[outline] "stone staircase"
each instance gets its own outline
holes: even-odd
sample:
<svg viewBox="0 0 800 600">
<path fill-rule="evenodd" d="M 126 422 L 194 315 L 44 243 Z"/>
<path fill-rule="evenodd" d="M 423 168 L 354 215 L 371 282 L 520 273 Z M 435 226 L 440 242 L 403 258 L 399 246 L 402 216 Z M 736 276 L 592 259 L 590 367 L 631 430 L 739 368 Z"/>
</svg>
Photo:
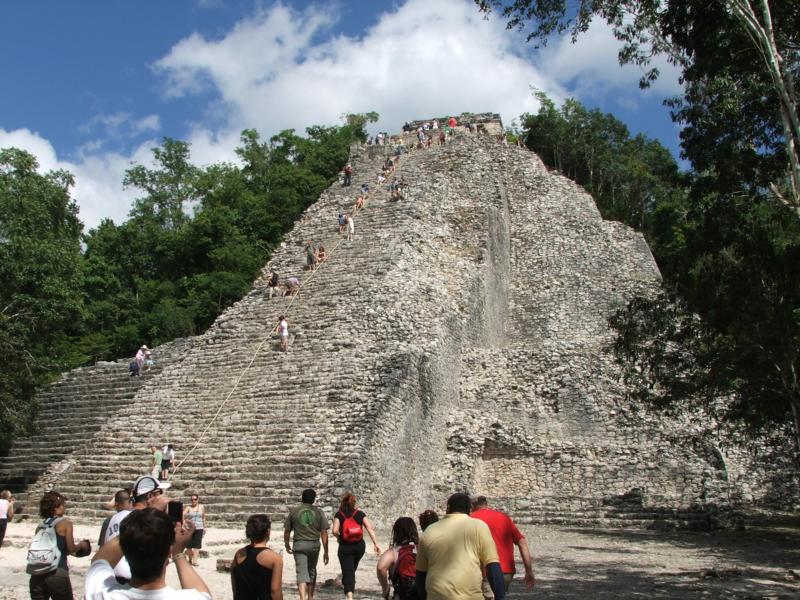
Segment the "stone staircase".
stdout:
<svg viewBox="0 0 800 600">
<path fill-rule="evenodd" d="M 65 471 L 71 467 L 73 452 L 84 445 L 125 407 L 133 403 L 137 392 L 158 376 L 165 366 L 173 363 L 191 342 L 190 340 L 177 340 L 160 346 L 156 355 L 157 363 L 140 377 L 131 377 L 128 366 L 130 360 L 124 359 L 114 362 L 100 362 L 93 366 L 79 368 L 66 373 L 48 389 L 39 395 L 40 410 L 35 423 L 35 434 L 15 440 L 7 456 L 0 461 L 0 482 L 15 493 L 18 513 L 25 513 L 28 494 L 35 498 Z M 101 458 L 107 461 L 118 453 L 117 449 Z"/>
<path fill-rule="evenodd" d="M 762 473 L 747 455 L 723 457 L 700 442 L 695 430 L 647 419 L 628 408 L 617 368 L 604 348 L 610 338 L 606 318 L 635 293 L 646 293 L 659 284 L 658 272 L 643 240 L 622 226 L 602 221 L 591 199 L 574 184 L 547 171 L 535 155 L 523 149 L 504 147 L 491 136 L 458 134 L 445 146 L 412 151 L 402 157 L 400 173 L 410 186 L 403 201 L 390 202 L 387 186 L 378 186 L 375 179 L 389 147 L 354 147 L 350 158 L 355 170 L 352 187 L 331 186 L 294 226 L 246 297 L 224 312 L 207 332 L 170 351 L 156 347 L 160 370 L 136 382 L 127 377 L 127 361 L 73 372 L 42 396 L 42 434 L 19 442 L 0 464 L 0 483 L 28 484 L 32 498 L 51 486 L 70 497 L 70 515 L 96 519 L 113 492 L 149 470 L 149 445 L 174 444 L 180 466 L 171 479 L 175 498 L 198 492 L 212 522 L 239 525 L 253 512 L 267 512 L 280 521 L 305 487 L 316 487 L 321 507 L 330 512 L 344 490 L 354 490 L 362 507 L 381 526 L 425 508 L 443 509 L 443 500 L 456 488 L 482 493 L 526 523 L 615 524 L 641 526 L 672 514 L 678 522 L 692 504 L 734 498 L 742 486 L 756 489 Z M 351 243 L 338 236 L 337 209 L 351 209 L 362 181 L 373 189 L 363 210 L 355 214 L 355 238 Z M 271 265 L 284 278 L 295 274 L 304 282 L 298 297 L 267 299 L 266 276 Z M 312 274 L 304 270 L 306 240 L 324 244 L 330 258 Z M 287 315 L 291 331 L 289 353 L 279 352 L 275 327 L 281 314 Z"/>
</svg>

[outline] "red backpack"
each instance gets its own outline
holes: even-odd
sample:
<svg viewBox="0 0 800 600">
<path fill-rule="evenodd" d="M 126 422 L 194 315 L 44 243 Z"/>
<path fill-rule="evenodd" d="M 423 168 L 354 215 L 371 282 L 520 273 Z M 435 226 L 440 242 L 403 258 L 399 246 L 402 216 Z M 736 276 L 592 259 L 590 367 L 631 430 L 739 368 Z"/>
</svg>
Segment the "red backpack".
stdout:
<svg viewBox="0 0 800 600">
<path fill-rule="evenodd" d="M 414 578 L 416 575 L 416 559 L 417 549 L 414 543 L 410 543 L 399 547 L 397 550 L 397 558 L 394 567 L 394 575 L 393 579 L 398 578 L 403 578 L 407 577 Z"/>
<path fill-rule="evenodd" d="M 347 543 L 355 543 L 360 542 L 363 538 L 363 531 L 362 527 L 355 518 L 358 511 L 354 511 L 351 516 L 347 517 L 340 511 L 339 514 L 342 520 L 341 531 L 341 540 Z"/>
</svg>

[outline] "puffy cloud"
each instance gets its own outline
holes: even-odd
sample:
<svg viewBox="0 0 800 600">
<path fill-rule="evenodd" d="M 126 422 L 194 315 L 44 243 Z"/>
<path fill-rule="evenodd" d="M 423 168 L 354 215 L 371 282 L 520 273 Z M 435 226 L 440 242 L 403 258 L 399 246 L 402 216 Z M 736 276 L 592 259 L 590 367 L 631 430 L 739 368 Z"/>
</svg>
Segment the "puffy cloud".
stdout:
<svg viewBox="0 0 800 600">
<path fill-rule="evenodd" d="M 125 170 L 129 168 L 132 162 L 143 164 L 151 164 L 151 154 L 149 149 L 155 145 L 154 140 L 144 143 L 128 156 L 115 153 L 107 153 L 99 155 L 83 155 L 75 162 L 60 159 L 51 143 L 38 134 L 27 129 L 8 131 L 0 128 L 0 148 L 13 147 L 26 150 L 38 158 L 41 173 L 57 169 L 64 169 L 75 175 L 76 184 L 72 194 L 80 209 L 80 217 L 87 230 L 98 225 L 103 218 L 110 218 L 120 223 L 126 216 L 136 195 L 136 190 L 126 190 L 121 186 Z"/>
<path fill-rule="evenodd" d="M 257 128 L 265 138 L 290 127 L 300 131 L 312 124 L 336 124 L 343 113 L 376 110 L 382 117 L 373 130 L 396 131 L 405 120 L 452 113 L 498 111 L 507 125 L 521 113 L 538 109 L 530 88 L 539 88 L 558 101 L 570 94 L 585 98 L 610 89 L 625 102 L 639 93 L 635 85 L 641 73 L 634 67 L 620 69 L 616 62 L 617 43 L 606 26 L 594 24 L 575 46 L 561 39 L 533 56 L 519 33 L 509 32 L 500 18 L 485 19 L 472 0 L 407 0 L 378 15 L 374 24 L 356 36 L 336 34 L 336 13 L 318 6 L 298 11 L 281 3 L 258 9 L 216 39 L 196 32 L 181 40 L 151 66 L 162 79 L 166 98 L 191 97 L 183 106 L 200 106 L 199 112 L 185 116 L 186 131 L 168 130 L 166 134 L 192 143 L 192 160 L 199 165 L 236 160 L 235 151 L 242 128 Z M 151 165 L 149 149 L 158 142 L 147 140 L 130 152 L 117 150 L 163 129 L 157 114 L 140 116 L 122 112 L 98 116 L 82 128 L 92 138 L 79 148 L 71 162 L 58 157 L 50 142 L 29 130 L 0 131 L 0 146 L 17 145 L 36 154 L 44 169 L 65 168 L 76 174 L 75 195 L 88 228 L 96 225 L 103 216 L 123 220 L 137 192 L 122 189 L 121 180 L 132 161 Z M 677 78 L 669 68 L 654 91 L 669 90 Z M 197 7 L 210 6 L 217 0 L 197 0 Z"/>
<path fill-rule="evenodd" d="M 218 112 L 221 106 L 226 112 L 219 131 L 198 124 L 188 138 L 212 161 L 215 155 L 230 156 L 229 141 L 237 139 L 241 128 L 254 127 L 267 136 L 286 128 L 301 130 L 312 124 L 337 123 L 342 113 L 375 110 L 382 116 L 375 129 L 396 131 L 405 120 L 452 113 L 498 111 L 507 123 L 524 111 L 535 111 L 537 104 L 530 91 L 532 85 L 558 98 L 564 95 L 562 88 L 514 50 L 517 37 L 506 31 L 502 23 L 484 20 L 474 4 L 467 0 L 409 0 L 401 6 L 381 15 L 376 23 L 358 38 L 327 34 L 334 22 L 331 13 L 317 9 L 299 12 L 280 4 L 240 22 L 222 39 L 210 40 L 196 33 L 179 42 L 153 66 L 166 79 L 165 94 L 173 96 L 201 94 L 213 89 L 217 96 L 208 105 Z"/>
<path fill-rule="evenodd" d="M 123 112 L 109 114 L 97 115 L 88 122 L 78 128 L 80 132 L 87 133 L 99 130 L 108 138 L 124 137 L 131 139 L 146 133 L 158 132 L 161 127 L 160 116 L 153 114 L 136 119 L 131 113 Z"/>
<path fill-rule="evenodd" d="M 638 84 L 646 69 L 635 65 L 619 66 L 618 55 L 621 45 L 614 37 L 611 27 L 602 21 L 594 20 L 587 31 L 581 34 L 573 45 L 570 36 L 562 36 L 540 51 L 538 62 L 543 72 L 571 90 L 574 96 L 589 100 L 596 100 L 614 92 L 621 107 L 630 108 L 641 96 Z M 652 65 L 660 70 L 660 77 L 644 94 L 664 96 L 672 95 L 682 91 L 679 81 L 680 71 L 663 56 L 656 56 Z"/>
</svg>

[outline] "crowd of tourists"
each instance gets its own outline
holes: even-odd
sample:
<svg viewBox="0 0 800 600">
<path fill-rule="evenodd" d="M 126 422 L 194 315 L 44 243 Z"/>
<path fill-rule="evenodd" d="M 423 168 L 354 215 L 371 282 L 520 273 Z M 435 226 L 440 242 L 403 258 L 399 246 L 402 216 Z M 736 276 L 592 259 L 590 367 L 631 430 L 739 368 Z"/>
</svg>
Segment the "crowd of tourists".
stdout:
<svg viewBox="0 0 800 600">
<path fill-rule="evenodd" d="M 299 600 L 314 600 L 320 554 L 324 565 L 329 564 L 329 533 L 337 539 L 342 589 L 346 599 L 352 599 L 356 589 L 356 572 L 365 553 L 367 536 L 377 557 L 376 576 L 384 599 L 408 600 L 504 600 L 515 573 L 514 545 L 518 547 L 524 569 L 524 584 L 530 589 L 535 583 L 531 554 L 524 537 L 508 514 L 490 508 L 485 497 L 472 498 L 461 492 L 449 496 L 444 517 L 426 509 L 416 520 L 406 515 L 395 519 L 388 547 L 382 550 L 372 523 L 351 492 L 344 493 L 331 520 L 316 504 L 316 491 L 307 488 L 283 521 L 285 552 L 293 556 Z M 84 594 L 85 600 L 133 600 L 150 599 L 211 600 L 212 592 L 196 570 L 208 516 L 197 493 L 191 493 L 189 505 L 170 499 L 165 492 L 171 484 L 149 474 L 137 478 L 130 488 L 117 491 L 112 500 L 115 513 L 102 523 L 97 548 L 85 577 Z M 67 499 L 56 491 L 47 491 L 39 502 L 41 521 L 30 544 L 27 557 L 31 600 L 73 600 L 67 556 L 88 556 L 93 550 L 89 540 L 76 540 L 72 522 L 66 517 Z M 234 600 L 282 600 L 283 552 L 270 548 L 271 520 L 267 514 L 252 514 L 245 523 L 245 534 L 250 543 L 234 552 L 230 565 L 231 587 Z M 170 564 L 175 564 L 181 591 L 167 586 L 166 573 Z M 3 491 L 9 515 L 13 515 L 13 503 Z"/>
</svg>

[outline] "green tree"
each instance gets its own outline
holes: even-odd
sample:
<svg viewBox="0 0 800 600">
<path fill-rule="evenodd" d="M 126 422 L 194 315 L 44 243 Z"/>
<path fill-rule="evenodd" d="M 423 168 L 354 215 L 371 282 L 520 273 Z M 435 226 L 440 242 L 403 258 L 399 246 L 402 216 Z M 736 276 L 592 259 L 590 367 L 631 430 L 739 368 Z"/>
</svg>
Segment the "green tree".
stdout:
<svg viewBox="0 0 800 600">
<path fill-rule="evenodd" d="M 34 395 L 36 388 L 47 381 L 52 370 L 61 366 L 64 354 L 64 331 L 81 313 L 80 225 L 77 207 L 69 194 L 74 178 L 64 171 L 55 171 L 42 175 L 37 172 L 38 166 L 36 159 L 25 151 L 11 148 L 0 150 L 0 284 L 0 351 L 3 357 L 0 368 L 0 448 L 6 447 L 13 436 L 29 431 L 35 411 Z"/>
<path fill-rule="evenodd" d="M 678 109 L 674 116 L 690 130 L 683 140 L 683 150 L 693 159 L 703 154 L 703 147 L 714 150 L 709 159 L 716 164 L 723 162 L 731 166 L 726 172 L 735 172 L 734 163 L 740 159 L 746 174 L 756 171 L 759 178 L 767 182 L 775 197 L 800 214 L 800 124 L 797 83 L 800 70 L 800 13 L 794 0 L 725 0 L 721 2 L 632 0 L 581 0 L 575 3 L 564 0 L 474 0 L 483 12 L 500 11 L 510 28 L 530 29 L 527 40 L 545 45 L 552 35 L 569 33 L 574 41 L 597 18 L 609 24 L 622 46 L 618 56 L 620 62 L 649 67 L 655 55 L 665 55 L 681 69 L 687 93 L 674 101 Z M 650 67 L 639 83 L 646 87 L 659 76 L 658 69 Z M 721 188 L 729 181 L 719 172 L 713 182 Z M 701 130 L 691 136 L 694 123 L 701 123 Z"/>
<path fill-rule="evenodd" d="M 672 412 L 701 404 L 726 425 L 754 434 L 777 431 L 793 436 L 800 451 L 800 280 L 795 276 L 800 255 L 800 224 L 787 210 L 763 197 L 709 196 L 701 206 L 693 206 L 683 218 L 671 221 L 672 233 L 668 236 L 681 250 L 669 257 L 675 261 L 666 292 L 654 299 L 637 299 L 611 320 L 619 333 L 615 348 L 636 398 Z"/>
<path fill-rule="evenodd" d="M 123 182 L 126 187 L 133 186 L 146 192 L 146 196 L 138 201 L 135 211 L 142 214 L 152 213 L 163 227 L 175 229 L 181 226 L 186 220 L 185 206 L 197 198 L 195 184 L 200 170 L 189 162 L 189 143 L 165 137 L 161 147 L 153 148 L 153 155 L 157 165 L 157 169 L 150 169 L 142 165 L 137 165 L 127 170 Z"/>
<path fill-rule="evenodd" d="M 582 104 L 573 99 L 566 100 L 560 110 L 543 92 L 535 92 L 540 106 L 537 114 L 522 114 L 523 138 L 526 145 L 538 153 L 545 163 L 581 184 L 593 195 L 604 218 L 621 221 L 649 235 L 650 220 L 655 213 L 656 207 L 671 197 L 685 195 L 683 178 L 671 153 L 658 142 L 643 135 L 631 136 L 626 126 L 612 115 L 586 109 Z"/>
</svg>

